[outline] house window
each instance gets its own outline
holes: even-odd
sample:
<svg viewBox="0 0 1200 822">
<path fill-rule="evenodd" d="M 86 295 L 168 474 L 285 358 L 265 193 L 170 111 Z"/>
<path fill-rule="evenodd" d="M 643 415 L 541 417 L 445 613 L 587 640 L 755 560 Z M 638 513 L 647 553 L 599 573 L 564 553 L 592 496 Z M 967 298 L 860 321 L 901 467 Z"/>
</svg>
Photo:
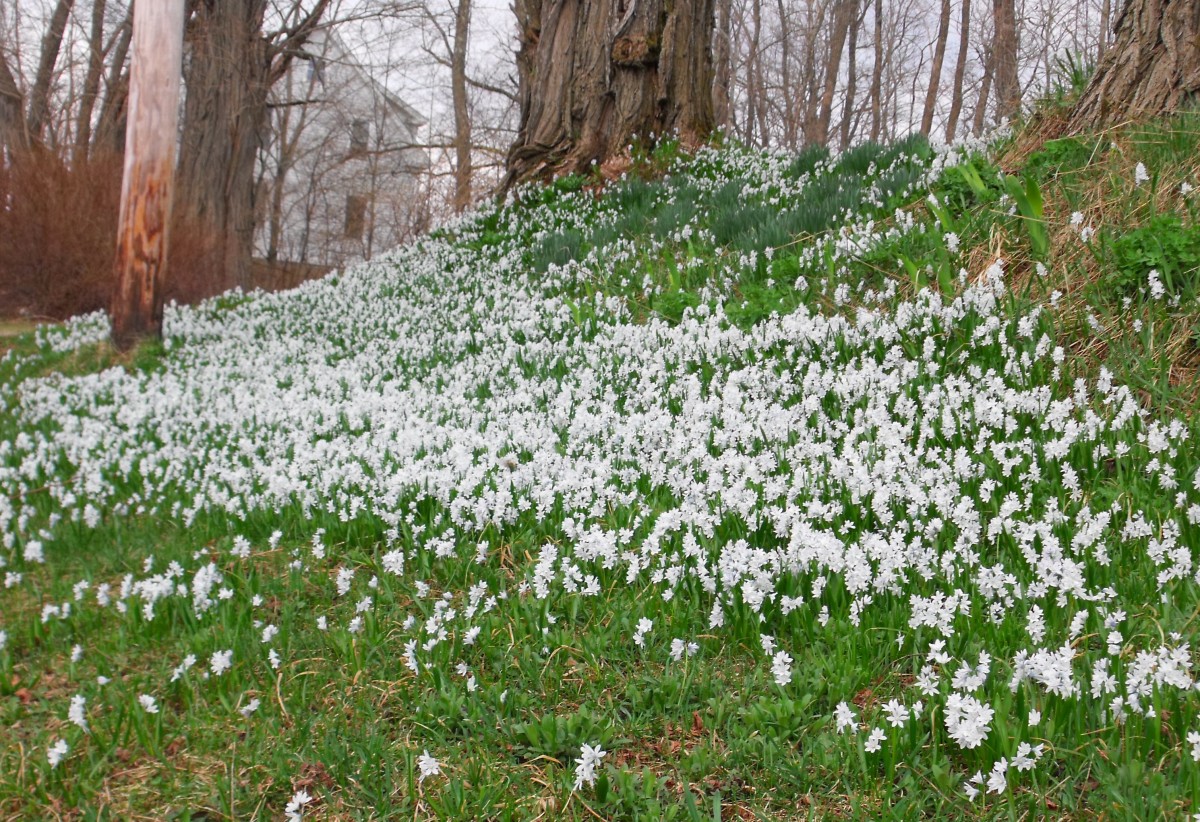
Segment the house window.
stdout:
<svg viewBox="0 0 1200 822">
<path fill-rule="evenodd" d="M 351 129 L 350 152 L 350 156 L 360 156 L 367 152 L 370 130 L 368 120 L 354 120 Z"/>
<path fill-rule="evenodd" d="M 364 195 L 347 195 L 346 204 L 344 234 L 346 239 L 361 240 L 365 229 L 367 206 L 368 201 Z"/>
</svg>

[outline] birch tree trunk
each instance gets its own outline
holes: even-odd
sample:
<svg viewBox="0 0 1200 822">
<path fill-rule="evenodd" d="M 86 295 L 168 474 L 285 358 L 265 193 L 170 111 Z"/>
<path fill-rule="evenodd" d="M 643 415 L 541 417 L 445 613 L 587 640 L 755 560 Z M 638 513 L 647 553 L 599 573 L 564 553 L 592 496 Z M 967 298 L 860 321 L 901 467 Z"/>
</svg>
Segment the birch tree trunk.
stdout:
<svg viewBox="0 0 1200 822">
<path fill-rule="evenodd" d="M 1124 120 L 1154 116 L 1175 111 L 1200 99 L 1200 4 L 1192 0 L 1128 0 L 1116 20 L 1114 40 L 1072 113 L 1070 127 L 1075 130 L 1113 124 Z"/>
<path fill-rule="evenodd" d="M 635 136 L 646 140 L 674 132 L 686 143 L 699 144 L 713 129 L 713 97 L 712 38 L 715 0 L 516 0 L 521 45 L 518 60 L 521 100 L 521 119 L 518 137 L 508 156 L 505 190 L 518 182 L 564 171 L 582 171 L 591 163 L 619 153 Z"/>
</svg>

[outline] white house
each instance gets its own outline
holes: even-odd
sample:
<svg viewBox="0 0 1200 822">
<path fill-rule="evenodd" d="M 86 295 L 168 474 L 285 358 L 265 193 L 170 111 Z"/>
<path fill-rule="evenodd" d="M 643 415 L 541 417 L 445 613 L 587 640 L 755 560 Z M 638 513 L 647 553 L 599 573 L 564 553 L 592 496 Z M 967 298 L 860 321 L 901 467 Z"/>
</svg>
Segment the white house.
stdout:
<svg viewBox="0 0 1200 822">
<path fill-rule="evenodd" d="M 423 228 L 428 218 L 421 191 L 421 175 L 430 165 L 417 133 L 426 120 L 374 79 L 333 33 L 315 32 L 300 59 L 294 60 L 288 74 L 272 90 L 270 133 L 264 136 L 264 148 L 260 155 L 256 255 L 273 262 L 336 266 L 355 258 L 365 258 L 402 242 Z"/>
</svg>

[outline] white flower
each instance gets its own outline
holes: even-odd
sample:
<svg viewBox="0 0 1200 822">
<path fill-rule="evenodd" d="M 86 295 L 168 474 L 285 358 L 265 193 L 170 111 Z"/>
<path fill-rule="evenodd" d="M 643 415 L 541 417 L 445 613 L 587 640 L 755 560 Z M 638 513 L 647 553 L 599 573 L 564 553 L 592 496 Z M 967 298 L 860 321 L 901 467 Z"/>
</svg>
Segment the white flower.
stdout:
<svg viewBox="0 0 1200 822">
<path fill-rule="evenodd" d="M 835 710 L 835 715 L 836 729 L 839 734 L 843 733 L 847 730 L 853 730 L 856 725 L 856 719 L 853 710 L 846 701 L 840 701 Z"/>
<path fill-rule="evenodd" d="M 426 778 L 439 775 L 441 774 L 440 765 L 438 761 L 430 755 L 427 749 L 417 758 L 416 764 L 419 770 L 419 782 L 423 782 Z"/>
<path fill-rule="evenodd" d="M 994 713 L 993 709 L 973 697 L 953 692 L 947 697 L 945 709 L 945 721 L 949 735 L 963 748 L 970 749 L 978 747 L 987 736 Z"/>
<path fill-rule="evenodd" d="M 772 673 L 776 683 L 780 686 L 785 686 L 789 684 L 793 676 L 792 665 L 792 659 L 786 651 L 779 650 L 774 656 L 772 662 Z"/>
<path fill-rule="evenodd" d="M 1135 184 L 1140 186 L 1141 184 L 1150 180 L 1150 176 L 1144 163 L 1138 162 L 1135 167 Z"/>
<path fill-rule="evenodd" d="M 246 705 L 239 709 L 239 711 L 244 717 L 248 717 L 252 714 L 257 711 L 261 704 L 259 698 L 252 698 Z"/>
<path fill-rule="evenodd" d="M 874 753 L 880 750 L 882 741 L 886 740 L 885 731 L 881 728 L 873 728 L 864 744 L 864 750 L 870 753 Z"/>
<path fill-rule="evenodd" d="M 86 718 L 86 699 L 82 694 L 78 694 L 72 697 L 70 707 L 68 713 L 68 720 L 82 729 L 85 733 L 89 730 Z"/>
<path fill-rule="evenodd" d="M 149 714 L 155 714 L 159 713 L 159 707 L 157 704 L 155 697 L 145 694 L 140 694 L 138 700 L 145 712 Z"/>
<path fill-rule="evenodd" d="M 887 714 L 887 721 L 893 727 L 897 728 L 901 727 L 908 721 L 909 717 L 908 708 L 896 699 L 892 699 L 884 706 L 884 710 Z"/>
<path fill-rule="evenodd" d="M 230 649 L 213 653 L 210 660 L 210 669 L 213 676 L 220 676 L 229 670 L 232 666 L 232 657 L 233 651 Z"/>
<path fill-rule="evenodd" d="M 585 743 L 581 748 L 581 757 L 577 759 L 576 776 L 574 788 L 577 792 L 585 785 L 589 786 L 593 785 L 596 777 L 596 768 L 607 753 L 598 745 L 594 747 Z"/>
<path fill-rule="evenodd" d="M 67 742 L 63 739 L 59 739 L 48 749 L 47 756 L 49 764 L 52 769 L 56 767 L 69 752 L 70 748 Z"/>
<path fill-rule="evenodd" d="M 292 797 L 290 802 L 285 806 L 286 822 L 301 822 L 304 811 L 304 807 L 312 801 L 312 797 L 304 790 L 302 789 L 295 792 Z"/>
<path fill-rule="evenodd" d="M 1200 732 L 1193 731 L 1189 731 L 1187 735 L 1187 742 L 1192 746 L 1191 755 L 1194 761 L 1200 762 Z"/>
<path fill-rule="evenodd" d="M 694 642 L 689 642 L 685 643 L 682 639 L 676 638 L 672 640 L 670 648 L 670 657 L 672 661 L 679 661 L 686 657 L 690 657 L 699 651 L 699 645 Z"/>
</svg>

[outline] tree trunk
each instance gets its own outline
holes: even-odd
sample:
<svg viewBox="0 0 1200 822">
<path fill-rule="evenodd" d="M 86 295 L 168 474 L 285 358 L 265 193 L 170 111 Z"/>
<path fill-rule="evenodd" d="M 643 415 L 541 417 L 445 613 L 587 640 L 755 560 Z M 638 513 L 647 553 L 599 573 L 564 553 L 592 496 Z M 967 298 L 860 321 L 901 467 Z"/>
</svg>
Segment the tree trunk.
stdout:
<svg viewBox="0 0 1200 822">
<path fill-rule="evenodd" d="M 731 124 L 731 107 L 730 94 L 732 67 L 731 55 L 732 37 L 732 0 L 717 0 L 717 26 L 714 43 L 714 55 L 715 71 L 713 91 L 714 123 L 716 127 L 727 130 Z"/>
<path fill-rule="evenodd" d="M 1107 50 L 1110 35 L 1111 13 L 1111 0 L 1103 0 L 1100 12 L 1100 34 L 1098 46 L 1097 63 L 1103 59 Z"/>
<path fill-rule="evenodd" d="M 997 120 L 1002 121 L 1013 118 L 1019 113 L 1021 96 L 1018 72 L 1018 45 L 1015 8 L 1015 0 L 993 0 L 994 26 L 994 38 L 992 50 L 993 72 L 997 106 Z"/>
<path fill-rule="evenodd" d="M 84 81 L 76 123 L 74 146 L 74 161 L 76 165 L 87 159 L 92 128 L 92 118 L 103 71 L 105 53 L 103 41 L 103 22 L 106 0 L 94 0 L 92 11 L 91 28 L 88 46 L 88 67 Z"/>
<path fill-rule="evenodd" d="M 190 259 L 187 264 L 203 271 L 209 290 L 215 294 L 237 286 L 247 287 L 255 221 L 254 202 L 254 164 L 267 112 L 269 58 L 262 30 L 266 0 L 224 0 L 219 4 L 200 3 L 189 28 L 190 53 L 179 168 L 180 220 L 197 239 L 202 259 Z"/>
<path fill-rule="evenodd" d="M 874 63 L 872 69 L 870 92 L 871 122 L 871 141 L 875 142 L 880 139 L 882 131 L 882 83 L 883 61 L 883 39 L 882 0 L 875 0 L 873 11 L 874 35 Z"/>
<path fill-rule="evenodd" d="M 951 106 L 947 121 L 946 136 L 947 142 L 953 142 L 957 134 L 957 128 L 963 102 L 963 89 L 970 28 L 970 0 L 962 0 L 960 35 L 953 82 Z"/>
<path fill-rule="evenodd" d="M 34 142 L 41 141 L 49 110 L 49 99 L 52 81 L 66 27 L 74 0 L 58 0 L 42 42 L 42 48 L 34 84 L 30 94 L 27 122 L 29 134 Z"/>
<path fill-rule="evenodd" d="M 829 54 L 824 73 L 824 84 L 820 100 L 819 112 L 813 128 L 808 136 L 808 143 L 824 145 L 828 143 L 828 135 L 832 114 L 833 101 L 839 76 L 839 71 L 848 30 L 850 23 L 851 0 L 837 0 L 833 15 Z"/>
<path fill-rule="evenodd" d="M 993 80 L 994 68 L 994 49 L 989 48 L 984 61 L 984 72 L 981 83 L 978 101 L 973 115 L 973 134 L 977 136 L 981 134 L 986 120 L 987 108 Z"/>
<path fill-rule="evenodd" d="M 1077 130 L 1112 124 L 1129 119 L 1149 117 L 1172 112 L 1197 101 L 1200 96 L 1200 5 L 1193 0 L 1129 0 L 1116 20 L 1114 40 L 1072 113 L 1070 127 Z"/>
<path fill-rule="evenodd" d="M 123 152 L 126 123 L 126 114 L 130 79 L 128 70 L 125 65 L 132 36 L 132 13 L 137 6 L 133 6 L 116 35 L 116 44 L 113 48 L 105 95 L 98 118 L 91 149 L 100 148 L 119 154 Z"/>
<path fill-rule="evenodd" d="M 131 110 L 122 191 L 115 266 L 116 282 L 111 309 L 113 342 L 124 351 L 143 335 L 161 336 L 163 290 L 169 234 L 178 122 L 183 26 L 183 0 L 155 0 L 137 5 L 134 27 L 134 50 L 131 84 Z"/>
<path fill-rule="evenodd" d="M 924 105 L 921 128 L 921 133 L 928 136 L 931 132 L 940 84 L 940 80 L 948 36 L 951 11 L 951 5 L 950 0 L 942 0 L 940 13 L 938 30 L 927 92 Z"/>
<path fill-rule="evenodd" d="M 857 89 L 857 54 L 859 30 L 863 22 L 863 16 L 860 12 L 859 5 L 859 0 L 852 0 L 852 22 L 849 32 L 849 41 L 847 47 L 848 75 L 846 92 L 840 128 L 840 135 L 839 146 L 843 150 L 848 148 L 851 140 L 852 120 Z"/>
<path fill-rule="evenodd" d="M 714 0 L 516 0 L 521 47 L 518 57 L 522 107 L 519 135 L 509 154 L 504 189 L 517 182 L 561 171 L 582 171 L 591 163 L 619 153 L 635 137 L 647 140 L 675 131 L 685 144 L 698 144 L 712 132 L 712 47 Z"/>
<path fill-rule="evenodd" d="M 468 107 L 467 72 L 466 61 L 472 0 L 458 0 L 455 12 L 455 31 L 451 61 L 451 80 L 455 130 L 454 146 L 456 151 L 454 206 L 456 212 L 462 212 L 470 205 L 472 198 L 471 124 Z"/>
</svg>

